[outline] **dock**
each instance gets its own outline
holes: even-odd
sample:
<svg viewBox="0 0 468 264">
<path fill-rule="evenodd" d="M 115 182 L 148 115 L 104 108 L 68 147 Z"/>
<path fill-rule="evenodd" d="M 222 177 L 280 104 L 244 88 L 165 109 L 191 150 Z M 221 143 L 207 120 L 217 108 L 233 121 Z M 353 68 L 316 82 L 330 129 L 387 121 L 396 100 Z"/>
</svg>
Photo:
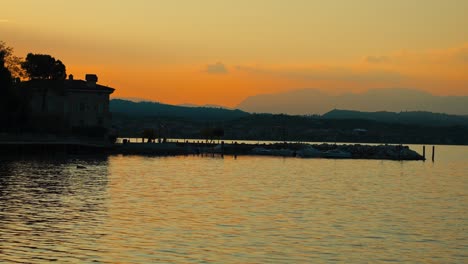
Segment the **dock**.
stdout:
<svg viewBox="0 0 468 264">
<path fill-rule="evenodd" d="M 341 145 L 324 143 L 320 144 L 288 143 L 255 144 L 239 143 L 211 143 L 201 142 L 197 143 L 191 142 L 172 142 L 170 143 L 124 143 L 115 144 L 111 149 L 111 153 L 115 154 L 132 155 L 152 155 L 156 156 L 177 155 L 234 155 L 232 156 L 247 155 L 276 156 L 287 157 L 312 158 L 360 159 L 402 160 L 425 160 L 424 156 L 411 149 L 407 146 L 399 145 L 377 145 L 355 144 L 347 144 Z"/>
</svg>

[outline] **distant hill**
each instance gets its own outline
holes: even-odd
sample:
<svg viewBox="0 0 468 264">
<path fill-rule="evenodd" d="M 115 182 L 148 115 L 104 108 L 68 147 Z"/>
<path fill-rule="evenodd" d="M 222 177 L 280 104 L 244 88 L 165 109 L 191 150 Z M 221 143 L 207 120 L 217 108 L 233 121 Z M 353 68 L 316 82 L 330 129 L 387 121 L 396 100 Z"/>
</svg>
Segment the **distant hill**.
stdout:
<svg viewBox="0 0 468 264">
<path fill-rule="evenodd" d="M 317 115 L 307 116 L 276 114 L 250 114 L 239 110 L 199 107 L 184 107 L 151 102 L 134 102 L 117 99 L 110 101 L 110 109 L 113 114 L 112 119 L 113 126 L 117 128 L 120 137 L 140 137 L 143 130 L 149 128 L 158 128 L 162 124 L 164 128 L 163 132 L 170 138 L 202 138 L 200 131 L 209 126 L 219 126 L 225 129 L 225 139 L 276 140 L 308 141 L 315 142 L 364 142 L 387 143 L 444 144 L 468 144 L 468 117 L 424 112 L 403 112 L 399 113 L 385 112 L 365 112 L 342 110 L 333 110 L 321 116 Z M 363 131 L 356 131 L 357 127 Z"/>
<path fill-rule="evenodd" d="M 338 95 L 332 95 L 313 89 L 307 89 L 292 91 L 284 93 L 258 95 L 247 98 L 236 107 L 239 109 L 253 113 L 281 113 L 302 115 L 307 114 L 323 114 L 333 109 L 345 109 L 370 112 L 383 111 L 399 112 L 404 111 L 423 111 L 452 114 L 461 115 L 468 115 L 468 96 L 436 96 L 426 92 L 416 90 L 399 88 L 397 89 L 378 89 L 370 90 L 364 93 L 356 94 L 350 93 Z"/>
<path fill-rule="evenodd" d="M 188 103 L 183 103 L 185 104 L 180 104 L 176 106 L 189 107 L 199 107 L 212 108 L 216 108 L 229 109 L 231 108 L 219 105 L 211 104 L 199 105 Z"/>
<path fill-rule="evenodd" d="M 250 114 L 239 110 L 232 110 L 220 108 L 204 107 L 185 107 L 152 102 L 136 102 L 119 99 L 114 99 L 110 101 L 110 111 L 113 113 L 117 113 L 142 117 L 160 116 L 167 117 L 181 117 L 196 120 L 207 120 L 216 121 L 231 120 L 247 116 Z"/>
<path fill-rule="evenodd" d="M 339 110 L 335 109 L 323 115 L 322 118 L 327 119 L 342 119 L 365 120 L 369 120 L 397 124 L 409 124 L 431 126 L 452 126 L 459 125 L 468 127 L 468 117 L 464 116 L 452 115 L 437 113 L 419 111 L 403 112 L 398 113 L 382 111 L 383 112 L 365 112 L 345 110 Z"/>
</svg>

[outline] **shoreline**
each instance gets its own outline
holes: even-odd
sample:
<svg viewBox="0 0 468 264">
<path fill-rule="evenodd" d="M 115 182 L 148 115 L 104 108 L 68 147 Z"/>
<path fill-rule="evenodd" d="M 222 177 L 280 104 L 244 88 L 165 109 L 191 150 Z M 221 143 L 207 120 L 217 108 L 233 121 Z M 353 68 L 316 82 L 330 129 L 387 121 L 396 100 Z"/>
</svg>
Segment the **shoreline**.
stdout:
<svg viewBox="0 0 468 264">
<path fill-rule="evenodd" d="M 401 160 L 411 160 L 422 161 L 426 160 L 425 153 L 422 155 L 415 151 L 404 145 L 379 144 L 361 144 L 357 143 L 349 144 L 335 144 L 323 143 L 319 144 L 297 143 L 241 143 L 233 142 L 229 143 L 188 142 L 146 143 L 129 143 L 99 144 L 87 142 L 76 141 L 64 142 L 65 141 L 27 142 L 18 141 L 12 142 L 0 142 L 0 156 L 33 155 L 77 155 L 102 154 L 160 156 L 197 155 L 223 155 L 242 156 L 247 155 L 310 158 L 347 159 Z"/>
<path fill-rule="evenodd" d="M 411 149 L 407 146 L 399 145 L 383 145 L 347 144 L 341 145 L 324 143 L 320 144 L 287 143 L 257 144 L 235 143 L 223 143 L 219 144 L 207 143 L 135 143 L 115 144 L 111 150 L 111 154 L 134 155 L 149 155 L 160 156 L 183 155 L 227 155 L 238 156 L 242 155 L 269 156 L 309 158 L 348 159 L 366 159 L 389 160 L 417 160 L 422 161 L 426 160 L 424 156 Z"/>
</svg>

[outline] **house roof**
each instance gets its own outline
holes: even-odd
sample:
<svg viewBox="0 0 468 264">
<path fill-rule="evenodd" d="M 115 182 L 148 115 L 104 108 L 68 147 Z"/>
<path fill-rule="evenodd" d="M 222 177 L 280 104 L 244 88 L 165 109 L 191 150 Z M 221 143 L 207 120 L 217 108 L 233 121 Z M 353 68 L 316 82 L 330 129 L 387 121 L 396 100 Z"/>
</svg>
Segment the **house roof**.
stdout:
<svg viewBox="0 0 468 264">
<path fill-rule="evenodd" d="M 101 92 L 112 93 L 116 89 L 98 84 L 90 85 L 84 80 L 72 80 L 66 79 L 68 80 L 32 80 L 20 83 L 20 87 L 28 89 L 40 89 L 47 88 L 55 92 L 60 93 L 64 93 L 67 91 L 72 91 L 95 92 Z"/>
<path fill-rule="evenodd" d="M 64 81 L 65 87 L 69 90 L 75 90 L 94 91 L 105 91 L 110 93 L 114 92 L 114 90 L 116 89 L 105 86 L 97 84 L 93 85 L 88 85 L 87 81 L 81 80 L 66 80 Z"/>
</svg>

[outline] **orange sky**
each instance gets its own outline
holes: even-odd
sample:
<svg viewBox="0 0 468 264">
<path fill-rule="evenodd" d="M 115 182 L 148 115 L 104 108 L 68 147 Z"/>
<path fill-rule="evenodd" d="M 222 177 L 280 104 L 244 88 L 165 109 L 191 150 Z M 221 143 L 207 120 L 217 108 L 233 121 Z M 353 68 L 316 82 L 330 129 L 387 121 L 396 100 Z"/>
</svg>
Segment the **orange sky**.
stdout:
<svg viewBox="0 0 468 264">
<path fill-rule="evenodd" d="M 107 0 L 97 1 L 85 0 L 73 3 L 56 0 L 16 0 L 3 3 L 0 18 L 0 39 L 15 48 L 15 54 L 23 57 L 29 52 L 50 54 L 66 63 L 68 73 L 74 74 L 75 78 L 83 78 L 86 73 L 98 73 L 100 83 L 117 88 L 114 97 L 140 98 L 174 104 L 189 103 L 234 106 L 250 95 L 306 88 L 315 88 L 332 92 L 357 92 L 372 88 L 413 88 L 441 95 L 468 95 L 468 31 L 467 0 L 440 0 L 386 1 L 364 0 L 357 1 L 323 0 L 258 0 L 218 1 L 211 0 L 189 1 L 140 0 L 120 2 Z"/>
</svg>

